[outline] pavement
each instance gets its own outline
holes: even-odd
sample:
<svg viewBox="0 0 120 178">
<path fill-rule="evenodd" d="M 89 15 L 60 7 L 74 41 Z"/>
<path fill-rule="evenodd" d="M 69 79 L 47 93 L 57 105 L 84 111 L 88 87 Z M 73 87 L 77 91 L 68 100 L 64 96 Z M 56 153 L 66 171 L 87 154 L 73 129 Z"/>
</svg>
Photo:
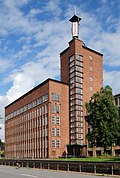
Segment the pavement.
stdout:
<svg viewBox="0 0 120 178">
<path fill-rule="evenodd" d="M 86 175 L 81 173 L 69 172 L 62 171 L 46 170 L 42 169 L 28 168 L 21 168 L 6 166 L 1 166 L 0 164 L 0 178 L 103 178 L 103 176 L 91 175 L 86 174 Z M 106 177 L 108 176 L 104 176 L 104 178 Z M 109 175 L 108 177 L 110 177 Z"/>
</svg>

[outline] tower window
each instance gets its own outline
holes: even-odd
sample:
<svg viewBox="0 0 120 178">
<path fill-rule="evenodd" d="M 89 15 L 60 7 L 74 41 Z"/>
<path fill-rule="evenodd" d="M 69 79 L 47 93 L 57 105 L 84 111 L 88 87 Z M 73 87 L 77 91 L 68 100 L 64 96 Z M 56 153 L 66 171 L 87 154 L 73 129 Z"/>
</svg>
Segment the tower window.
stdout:
<svg viewBox="0 0 120 178">
<path fill-rule="evenodd" d="M 74 55 L 70 57 L 70 62 L 74 61 Z"/>
<path fill-rule="evenodd" d="M 93 59 L 92 56 L 89 56 L 89 60 L 92 60 Z"/>
<path fill-rule="evenodd" d="M 90 77 L 90 79 L 89 77 L 90 81 L 94 80 Z"/>
<path fill-rule="evenodd" d="M 91 92 L 93 89 L 92 87 L 89 88 Z"/>
<path fill-rule="evenodd" d="M 92 67 L 89 67 L 89 70 L 92 71 Z"/>
</svg>

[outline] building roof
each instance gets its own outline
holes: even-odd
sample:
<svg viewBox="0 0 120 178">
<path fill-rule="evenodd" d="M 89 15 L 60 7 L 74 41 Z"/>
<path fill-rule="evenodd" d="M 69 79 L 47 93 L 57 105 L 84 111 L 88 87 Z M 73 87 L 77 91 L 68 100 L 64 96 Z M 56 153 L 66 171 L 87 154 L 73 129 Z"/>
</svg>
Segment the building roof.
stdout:
<svg viewBox="0 0 120 178">
<path fill-rule="evenodd" d="M 120 93 L 113 96 L 116 98 L 117 97 L 120 97 Z"/>
<path fill-rule="evenodd" d="M 47 79 L 32 89 L 30 90 L 26 93 L 11 103 L 4 107 L 7 108 L 8 107 L 19 100 L 26 96 L 37 89 L 41 87 L 50 81 L 55 82 L 62 84 L 69 85 L 67 83 L 59 81 L 54 79 L 49 78 Z"/>
<path fill-rule="evenodd" d="M 103 54 L 90 48 L 86 47 L 86 46 L 83 41 L 79 40 L 78 38 L 73 38 L 69 43 L 69 44 L 74 40 L 76 39 L 80 41 L 81 42 L 82 42 L 82 47 L 97 54 L 103 56 Z M 60 53 L 60 57 L 61 56 L 66 52 L 68 51 L 70 47 L 67 48 Z"/>
<path fill-rule="evenodd" d="M 73 22 L 78 22 L 82 19 L 81 18 L 75 15 L 68 21 Z"/>
</svg>

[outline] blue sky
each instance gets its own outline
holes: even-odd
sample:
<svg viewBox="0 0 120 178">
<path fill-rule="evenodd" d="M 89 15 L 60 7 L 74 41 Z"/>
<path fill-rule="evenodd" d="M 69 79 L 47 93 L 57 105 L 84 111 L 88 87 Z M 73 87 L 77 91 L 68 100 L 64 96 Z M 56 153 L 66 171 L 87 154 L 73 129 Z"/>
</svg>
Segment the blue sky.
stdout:
<svg viewBox="0 0 120 178">
<path fill-rule="evenodd" d="M 71 34 L 71 25 L 69 20 L 74 13 L 74 6 L 76 6 L 77 15 L 81 17 L 82 19 L 80 23 L 80 39 L 89 47 L 104 54 L 103 61 L 104 67 L 103 71 L 104 77 L 104 85 L 110 85 L 113 89 L 113 94 L 117 94 L 120 93 L 120 0 L 0 0 L 0 82 L 0 115 L 4 116 L 4 106 L 13 101 L 49 77 L 56 79 L 60 79 L 60 66 L 59 53 L 67 47 L 68 47 L 68 42 L 72 39 Z M 3 139 L 3 129 L 0 131 L 0 135 Z M 1 121 L 1 125 L 3 128 L 3 123 Z"/>
</svg>

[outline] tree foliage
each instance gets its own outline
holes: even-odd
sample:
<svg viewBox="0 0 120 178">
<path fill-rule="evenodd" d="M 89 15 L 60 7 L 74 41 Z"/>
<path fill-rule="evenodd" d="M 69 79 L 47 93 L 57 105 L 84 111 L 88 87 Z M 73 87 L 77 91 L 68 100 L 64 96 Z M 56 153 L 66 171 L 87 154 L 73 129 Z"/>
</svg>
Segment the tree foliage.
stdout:
<svg viewBox="0 0 120 178">
<path fill-rule="evenodd" d="M 87 122 L 90 127 L 89 132 L 88 130 L 87 139 L 95 146 L 101 146 L 105 148 L 103 149 L 109 148 L 107 147 L 111 146 L 119 140 L 120 140 L 120 131 L 119 133 L 120 127 L 120 122 L 119 118 L 118 109 L 116 105 L 114 103 L 114 98 L 112 94 L 112 90 L 110 86 L 106 86 L 105 88 L 101 88 L 101 90 L 93 95 L 90 100 L 89 103 L 86 103 L 87 114 L 86 119 Z"/>
</svg>

